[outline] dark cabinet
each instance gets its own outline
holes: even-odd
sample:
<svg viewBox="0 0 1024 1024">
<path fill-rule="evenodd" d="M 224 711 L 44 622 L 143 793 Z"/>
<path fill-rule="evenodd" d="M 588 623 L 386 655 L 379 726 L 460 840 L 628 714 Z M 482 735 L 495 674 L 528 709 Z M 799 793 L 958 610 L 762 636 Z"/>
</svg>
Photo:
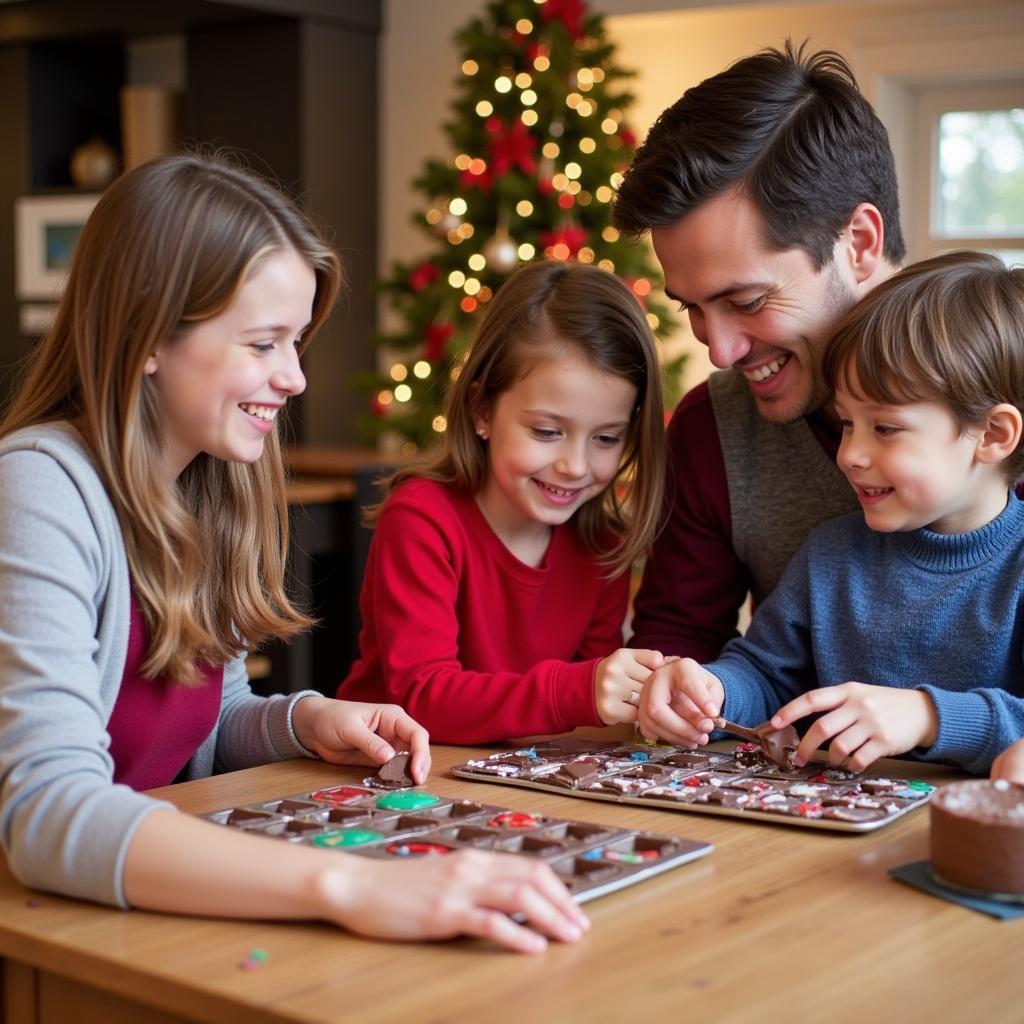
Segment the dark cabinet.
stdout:
<svg viewBox="0 0 1024 1024">
<path fill-rule="evenodd" d="M 29 350 L 31 339 L 20 335 L 15 280 L 14 201 L 23 194 L 71 191 L 69 159 L 77 145 L 97 134 L 116 148 L 120 141 L 119 89 L 127 82 L 126 53 L 133 40 L 172 33 L 184 39 L 185 73 L 183 141 L 228 148 L 239 152 L 253 169 L 272 178 L 301 199 L 344 255 L 349 294 L 307 356 L 308 391 L 296 405 L 295 437 L 310 443 L 351 443 L 357 399 L 347 387 L 353 373 L 373 366 L 377 211 L 377 39 L 381 26 L 381 0 L 255 0 L 233 3 L 196 0 L 163 5 L 112 0 L 26 0 L 0 7 L 0 399 L 5 398 L 15 376 L 10 372 Z"/>
</svg>

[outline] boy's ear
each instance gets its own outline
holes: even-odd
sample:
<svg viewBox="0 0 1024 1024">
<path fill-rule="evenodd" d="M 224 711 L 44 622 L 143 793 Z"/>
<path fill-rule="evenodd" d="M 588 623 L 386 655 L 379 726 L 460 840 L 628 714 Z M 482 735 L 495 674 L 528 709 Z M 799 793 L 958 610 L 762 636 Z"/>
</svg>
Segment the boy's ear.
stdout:
<svg viewBox="0 0 1024 1024">
<path fill-rule="evenodd" d="M 1019 409 L 1009 403 L 999 403 L 989 411 L 979 439 L 976 455 L 978 461 L 990 464 L 997 464 L 1012 455 L 1020 443 L 1024 426 L 1024 419 Z"/>
</svg>

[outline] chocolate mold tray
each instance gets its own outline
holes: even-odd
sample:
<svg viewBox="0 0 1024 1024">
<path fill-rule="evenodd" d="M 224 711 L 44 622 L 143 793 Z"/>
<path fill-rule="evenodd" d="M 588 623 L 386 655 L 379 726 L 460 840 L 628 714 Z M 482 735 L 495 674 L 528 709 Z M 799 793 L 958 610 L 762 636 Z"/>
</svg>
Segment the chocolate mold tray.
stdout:
<svg viewBox="0 0 1024 1024">
<path fill-rule="evenodd" d="M 550 865 L 578 902 L 585 902 L 709 854 L 714 847 L 706 843 L 593 823 L 559 818 L 467 800 L 447 799 L 413 788 L 384 792 L 363 787 L 345 785 L 219 810 L 203 817 L 219 824 L 294 843 L 340 849 L 372 858 L 411 857 L 448 853 L 460 849 L 484 849 L 540 858 Z M 602 768 L 622 770 L 636 767 L 629 756 L 601 759 Z"/>
<path fill-rule="evenodd" d="M 661 745 L 603 743 L 572 739 L 561 743 L 549 741 L 453 766 L 452 775 L 465 779 L 526 787 L 587 798 L 843 832 L 866 832 L 881 828 L 926 802 L 935 787 L 920 781 L 865 776 L 816 764 L 786 770 L 767 760 L 756 745 L 741 742 L 730 752 L 697 750 Z"/>
</svg>

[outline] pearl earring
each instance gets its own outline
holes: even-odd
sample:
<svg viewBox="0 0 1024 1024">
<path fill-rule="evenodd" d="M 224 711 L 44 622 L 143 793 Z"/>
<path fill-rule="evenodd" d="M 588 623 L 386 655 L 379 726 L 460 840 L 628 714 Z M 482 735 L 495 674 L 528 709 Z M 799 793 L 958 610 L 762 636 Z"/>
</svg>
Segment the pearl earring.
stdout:
<svg viewBox="0 0 1024 1024">
<path fill-rule="evenodd" d="M 483 440 L 487 440 L 488 434 L 485 428 L 478 428 L 476 432 L 479 437 Z"/>
</svg>

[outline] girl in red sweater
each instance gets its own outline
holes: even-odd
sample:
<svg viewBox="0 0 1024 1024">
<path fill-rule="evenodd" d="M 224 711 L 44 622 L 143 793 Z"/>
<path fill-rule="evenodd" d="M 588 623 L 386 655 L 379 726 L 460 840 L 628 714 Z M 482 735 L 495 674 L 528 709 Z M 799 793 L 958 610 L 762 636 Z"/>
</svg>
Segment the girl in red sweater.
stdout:
<svg viewBox="0 0 1024 1024">
<path fill-rule="evenodd" d="M 634 720 L 643 682 L 664 660 L 659 652 L 622 648 L 630 566 L 650 547 L 662 509 L 663 404 L 657 351 L 643 311 L 620 279 L 590 266 L 544 261 L 524 267 L 505 283 L 491 303 L 445 403 L 446 430 L 439 448 L 386 480 L 387 499 L 370 514 L 376 527 L 361 595 L 361 656 L 337 692 L 342 698 L 400 703 L 441 742 L 472 744 Z"/>
</svg>

